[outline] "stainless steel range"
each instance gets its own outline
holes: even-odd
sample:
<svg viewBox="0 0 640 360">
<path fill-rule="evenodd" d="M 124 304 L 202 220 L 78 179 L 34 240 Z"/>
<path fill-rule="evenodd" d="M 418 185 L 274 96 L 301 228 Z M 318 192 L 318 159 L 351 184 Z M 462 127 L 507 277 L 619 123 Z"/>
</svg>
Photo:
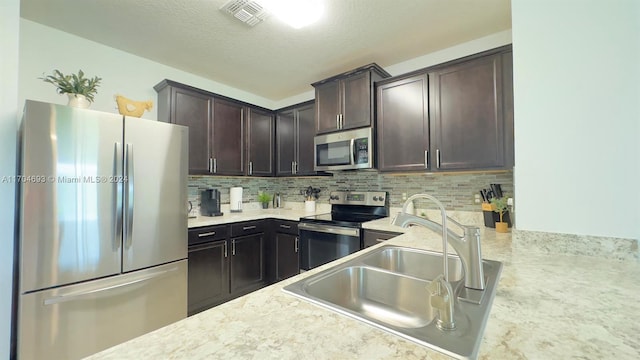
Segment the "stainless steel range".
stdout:
<svg viewBox="0 0 640 360">
<path fill-rule="evenodd" d="M 301 269 L 308 270 L 363 249 L 362 236 L 362 223 L 389 216 L 389 210 L 387 192 L 381 192 L 335 191 L 330 193 L 331 213 L 310 216 L 301 218 L 299 226 L 300 244 L 300 261 Z"/>
</svg>

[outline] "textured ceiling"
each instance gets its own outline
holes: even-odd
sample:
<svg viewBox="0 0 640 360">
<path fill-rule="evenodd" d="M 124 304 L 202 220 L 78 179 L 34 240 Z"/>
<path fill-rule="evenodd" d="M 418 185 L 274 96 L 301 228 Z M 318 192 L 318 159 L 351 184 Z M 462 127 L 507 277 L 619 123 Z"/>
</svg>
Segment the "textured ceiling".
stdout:
<svg viewBox="0 0 640 360">
<path fill-rule="evenodd" d="M 21 17 L 179 69 L 274 100 L 278 100 L 310 90 L 309 83 L 373 62 L 385 67 L 419 56 L 511 28 L 510 0 L 325 0 L 325 14 L 319 22 L 306 28 L 295 30 L 272 16 L 254 27 L 249 27 L 218 10 L 227 0 L 21 0 Z"/>
</svg>

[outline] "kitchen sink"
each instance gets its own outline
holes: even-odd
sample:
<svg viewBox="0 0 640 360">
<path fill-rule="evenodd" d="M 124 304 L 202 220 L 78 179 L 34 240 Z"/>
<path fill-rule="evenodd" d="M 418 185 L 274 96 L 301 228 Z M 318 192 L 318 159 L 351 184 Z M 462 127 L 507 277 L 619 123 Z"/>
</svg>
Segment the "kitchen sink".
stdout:
<svg viewBox="0 0 640 360">
<path fill-rule="evenodd" d="M 305 284 L 305 291 L 309 295 L 372 319 L 399 327 L 406 328 L 414 328 L 426 326 L 433 320 L 433 312 L 429 303 L 423 300 L 429 297 L 426 286 L 430 283 L 425 280 L 403 276 L 379 269 L 359 266 L 351 266 Z"/>
<path fill-rule="evenodd" d="M 443 258 L 441 253 L 427 251 L 408 248 L 396 247 L 385 247 L 383 250 L 375 252 L 361 261 L 365 264 L 374 267 L 427 280 L 433 280 L 443 272 Z M 462 264 L 459 257 L 451 255 L 448 256 L 448 272 L 450 282 L 462 280 L 464 275 Z"/>
<path fill-rule="evenodd" d="M 487 287 L 482 291 L 464 288 L 464 273 L 459 257 L 450 255 L 448 260 L 450 281 L 456 298 L 454 316 L 457 329 L 449 331 L 440 330 L 436 325 L 436 311 L 431 307 L 427 287 L 442 271 L 442 253 L 396 246 L 384 246 L 285 286 L 283 291 L 320 306 L 363 322 L 383 330 L 458 359 L 476 359 L 502 267 L 500 262 L 483 259 L 482 263 Z M 477 303 L 465 301 L 469 294 L 478 299 Z"/>
</svg>

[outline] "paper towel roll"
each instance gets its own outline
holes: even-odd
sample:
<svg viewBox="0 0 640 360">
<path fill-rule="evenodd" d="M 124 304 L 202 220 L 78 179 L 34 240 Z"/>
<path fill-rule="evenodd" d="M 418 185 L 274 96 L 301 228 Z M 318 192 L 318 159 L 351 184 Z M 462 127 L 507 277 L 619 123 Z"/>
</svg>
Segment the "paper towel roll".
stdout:
<svg viewBox="0 0 640 360">
<path fill-rule="evenodd" d="M 230 188 L 230 211 L 233 212 L 242 212 L 242 194 L 243 188 L 241 187 L 234 187 Z"/>
</svg>

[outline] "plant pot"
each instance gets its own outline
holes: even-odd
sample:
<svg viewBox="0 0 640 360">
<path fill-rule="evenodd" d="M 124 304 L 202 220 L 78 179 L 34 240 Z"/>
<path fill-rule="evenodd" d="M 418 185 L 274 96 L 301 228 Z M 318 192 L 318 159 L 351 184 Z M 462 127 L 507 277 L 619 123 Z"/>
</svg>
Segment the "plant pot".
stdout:
<svg viewBox="0 0 640 360">
<path fill-rule="evenodd" d="M 86 109 L 90 107 L 91 103 L 84 95 L 68 93 L 67 95 L 69 100 L 68 102 L 68 106 Z"/>
<path fill-rule="evenodd" d="M 310 213 L 315 212 L 316 208 L 316 202 L 312 200 L 313 201 L 307 201 L 309 200 L 305 201 L 305 212 Z"/>
<path fill-rule="evenodd" d="M 262 208 L 264 209 L 268 209 L 268 207 L 269 203 L 260 203 L 262 204 Z"/>
<path fill-rule="evenodd" d="M 507 233 L 508 231 L 508 223 L 506 222 L 496 222 L 495 225 L 496 232 L 503 233 Z"/>
</svg>

